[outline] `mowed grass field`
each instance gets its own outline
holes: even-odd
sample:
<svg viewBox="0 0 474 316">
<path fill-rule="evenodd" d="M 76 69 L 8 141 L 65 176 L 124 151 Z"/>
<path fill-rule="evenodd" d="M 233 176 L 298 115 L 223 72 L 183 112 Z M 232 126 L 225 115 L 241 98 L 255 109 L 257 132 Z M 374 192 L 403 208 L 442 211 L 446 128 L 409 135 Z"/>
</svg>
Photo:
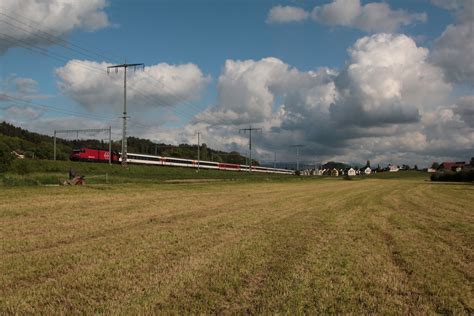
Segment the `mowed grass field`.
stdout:
<svg viewBox="0 0 474 316">
<path fill-rule="evenodd" d="M 0 313 L 78 313 L 82 314 L 101 313 L 285 313 L 470 314 L 474 313 L 474 186 L 470 184 L 434 183 L 418 178 L 408 179 L 368 179 L 357 181 L 325 179 L 306 181 L 240 183 L 135 184 L 115 186 L 0 188 Z"/>
</svg>

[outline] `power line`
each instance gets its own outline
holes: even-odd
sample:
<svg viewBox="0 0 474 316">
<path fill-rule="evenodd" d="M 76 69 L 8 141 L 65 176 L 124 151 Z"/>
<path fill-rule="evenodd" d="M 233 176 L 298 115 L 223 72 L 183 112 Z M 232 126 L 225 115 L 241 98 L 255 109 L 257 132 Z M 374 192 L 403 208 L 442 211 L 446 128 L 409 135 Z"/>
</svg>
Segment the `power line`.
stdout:
<svg viewBox="0 0 474 316">
<path fill-rule="evenodd" d="M 190 113 L 183 109 L 178 109 L 174 107 L 166 107 L 166 105 L 174 103 L 178 106 L 180 104 L 185 105 L 192 109 L 197 111 L 203 118 L 212 117 L 216 124 L 221 124 L 226 122 L 226 118 L 213 116 L 207 111 L 203 111 L 191 102 L 184 96 L 178 93 L 158 80 L 145 70 L 144 74 L 153 81 L 158 83 L 160 88 L 164 93 L 162 96 L 148 95 L 141 90 L 135 87 L 133 83 L 129 88 L 146 101 L 160 105 L 172 111 L 182 117 L 190 119 L 195 117 L 196 114 Z M 91 58 L 95 58 L 93 55 L 106 59 L 110 59 L 109 57 L 90 49 L 79 46 L 72 42 L 56 36 L 38 28 L 33 27 L 31 24 L 25 23 L 10 15 L 0 12 L 1 15 L 25 27 L 19 26 L 9 22 L 5 19 L 0 19 L 4 23 L 29 34 L 43 39 L 52 44 L 57 44 L 70 51 Z M 32 51 L 63 62 L 68 62 L 63 55 L 51 52 L 45 49 L 14 38 L 5 34 L 3 35 L 8 37 L 10 42 L 20 42 L 26 48 Z M 75 60 L 80 66 L 104 74 L 97 67 L 93 67 L 82 62 Z M 24 17 L 23 19 L 37 24 L 39 23 Z M 26 27 L 37 32 L 38 34 L 25 28 Z M 18 14 L 16 16 L 22 16 Z"/>
<path fill-rule="evenodd" d="M 128 63 L 123 63 L 125 64 L 121 64 L 107 67 L 107 73 L 111 69 L 119 70 L 117 69 L 122 68 L 124 69 L 124 96 L 123 101 L 124 99 L 123 120 L 123 124 L 122 147 L 122 165 L 125 166 L 127 165 L 127 139 L 126 132 L 127 110 L 127 84 L 126 86 L 127 80 L 127 69 L 132 66 L 135 70 L 138 67 L 144 67 L 144 63 L 136 63 L 132 64 Z"/>
<path fill-rule="evenodd" d="M 299 171 L 299 148 L 304 147 L 306 146 L 301 144 L 297 144 L 295 145 L 290 145 L 290 147 L 292 147 L 296 148 L 296 170 Z"/>
<path fill-rule="evenodd" d="M 0 12 L 1 15 L 15 21 L 17 23 L 36 31 L 39 35 L 22 27 L 10 23 L 3 19 L 4 23 L 45 40 L 52 44 L 57 44 L 69 50 L 87 57 L 90 58 L 95 58 L 91 54 L 107 59 L 111 59 L 101 54 L 80 46 L 54 35 L 21 21 L 10 15 Z M 144 71 L 147 77 L 160 84 L 161 90 L 166 90 L 170 93 L 166 96 L 165 94 L 162 98 L 155 96 L 151 97 L 146 95 L 132 86 L 129 88 L 137 93 L 149 101 L 151 100 L 155 104 L 155 99 L 160 101 L 157 104 L 166 106 L 168 102 L 179 104 L 187 105 L 197 112 L 209 117 L 210 113 L 205 113 L 199 108 L 185 98 L 177 94 L 148 73 L 149 72 Z M 23 43 L 23 47 L 51 58 L 64 62 L 69 62 L 63 56 L 58 54 L 49 52 L 48 50 L 14 38 L 9 36 L 9 42 L 15 41 Z M 196 114 L 189 114 L 188 112 L 171 107 L 169 109 L 180 116 L 183 115 L 189 119 L 193 118 Z M 76 61 L 82 66 L 92 69 L 88 65 L 84 65 L 82 62 Z M 24 19 L 36 24 L 38 23 L 23 16 Z M 224 122 L 224 118 L 218 118 L 218 124 Z M 33 47 L 40 51 L 35 51 L 32 47 Z M 17 16 L 21 16 L 18 13 Z"/>
<path fill-rule="evenodd" d="M 41 54 L 45 56 L 65 63 L 70 62 L 75 62 L 80 66 L 104 75 L 106 75 L 97 67 L 93 67 L 84 63 L 84 62 L 77 60 L 68 60 L 69 56 L 66 57 L 63 55 L 48 51 L 48 50 L 19 39 L 17 39 L 7 34 L 0 33 L 0 35 L 5 36 L 4 40 L 27 49 L 33 52 Z M 141 96 L 145 99 L 153 103 L 157 102 L 154 100 L 159 100 L 158 104 L 166 107 L 167 104 L 163 103 L 163 98 L 159 98 L 155 96 L 148 96 L 140 90 L 135 88 L 136 87 L 131 86 L 130 89 L 136 92 L 137 95 Z M 174 112 L 179 115 L 184 115 L 189 117 L 193 117 L 193 115 L 173 108 L 169 108 Z M 148 75 L 151 79 L 152 77 Z"/>
<path fill-rule="evenodd" d="M 33 32 L 26 29 L 10 23 L 4 19 L 0 19 L 4 23 L 10 25 L 10 26 L 28 33 L 32 35 L 37 36 L 47 41 L 51 44 L 57 44 L 69 50 L 87 57 L 95 59 L 95 57 L 91 54 L 96 55 L 107 60 L 107 59 L 111 59 L 101 53 L 97 53 L 89 49 L 84 48 L 71 42 L 34 27 L 29 24 L 24 23 L 10 15 L 6 14 L 0 12 L 0 15 L 4 16 L 30 28 L 41 34 L 45 34 L 45 36 L 36 34 Z M 177 95 L 170 89 L 167 90 L 172 92 L 167 95 L 163 97 L 160 101 L 170 102 L 166 99 L 175 99 L 170 101 L 178 104 L 187 104 L 199 112 L 202 110 L 195 106 L 184 97 Z M 149 72 L 144 71 L 147 77 L 160 84 L 160 86 L 163 90 L 168 88 L 155 78 L 148 73 Z M 34 23 L 34 21 L 30 20 L 29 21 Z M 181 111 L 180 114 L 184 114 Z M 47 52 L 47 50 L 43 50 Z M 83 51 L 87 53 L 81 52 Z"/>
<path fill-rule="evenodd" d="M 260 131 L 261 133 L 262 129 L 260 128 L 252 128 L 251 124 L 249 127 L 250 128 L 245 128 L 239 129 L 239 133 L 242 132 L 246 133 L 249 132 L 249 161 L 250 159 L 249 168 L 249 172 L 251 172 L 252 168 L 252 131 Z"/>
<path fill-rule="evenodd" d="M 58 60 L 62 62 L 68 62 L 68 59 L 61 55 L 53 53 L 52 54 L 47 50 L 43 48 L 38 47 L 34 45 L 30 45 L 24 41 L 18 40 L 5 34 L 3 35 L 10 38 L 9 42 L 17 43 L 21 43 L 21 46 L 33 52 L 39 53 L 47 57 L 52 58 Z M 82 62 L 82 61 L 75 60 L 69 62 L 74 62 L 78 64 L 78 65 L 91 71 L 104 75 L 106 74 L 102 72 L 96 67 L 92 67 Z M 150 102 L 155 103 L 155 100 L 151 97 L 146 95 L 139 90 L 132 87 L 129 88 L 134 91 L 139 95 L 143 97 Z M 183 115 L 183 112 L 177 111 L 176 109 L 172 109 L 175 113 Z M 188 115 L 185 112 L 184 115 Z M 159 103 L 157 104 L 164 105 Z M 191 117 L 192 115 L 188 116 Z"/>
<path fill-rule="evenodd" d="M 112 121 L 117 118 L 109 118 L 101 116 L 73 111 L 43 104 L 34 103 L 34 102 L 22 99 L 22 98 L 12 96 L 4 93 L 0 93 L 0 97 L 14 102 L 21 102 L 26 104 L 31 107 L 38 108 L 44 110 L 56 112 L 73 116 L 77 117 L 90 118 L 99 120 L 104 121 Z M 10 107 L 2 107 L 4 110 Z M 24 106 L 22 105 L 14 103 L 14 104 Z M 1 102 L 4 100 L 0 101 Z"/>
<path fill-rule="evenodd" d="M 4 19 L 2 19 L 5 23 L 15 28 L 20 29 L 31 34 L 32 35 L 40 37 L 46 40 L 52 44 L 57 44 L 65 48 L 76 52 L 80 54 L 85 55 L 84 53 L 78 51 L 71 48 L 74 47 L 80 50 L 100 57 L 105 59 L 109 59 L 108 57 L 103 55 L 102 53 L 98 53 L 88 49 L 80 46 L 72 42 L 50 33 L 46 31 L 19 20 L 13 16 L 5 13 L 0 12 L 0 16 L 1 15 L 5 17 L 31 29 L 39 33 L 45 35 L 38 35 L 31 31 L 26 30 L 16 25 L 11 24 Z M 16 16 L 35 24 L 39 24 L 38 22 L 21 15 L 17 13 L 15 13 Z"/>
<path fill-rule="evenodd" d="M 198 138 L 197 155 L 198 164 L 197 169 L 199 173 L 200 165 L 200 134 L 202 133 L 198 132 L 197 133 Z"/>
</svg>

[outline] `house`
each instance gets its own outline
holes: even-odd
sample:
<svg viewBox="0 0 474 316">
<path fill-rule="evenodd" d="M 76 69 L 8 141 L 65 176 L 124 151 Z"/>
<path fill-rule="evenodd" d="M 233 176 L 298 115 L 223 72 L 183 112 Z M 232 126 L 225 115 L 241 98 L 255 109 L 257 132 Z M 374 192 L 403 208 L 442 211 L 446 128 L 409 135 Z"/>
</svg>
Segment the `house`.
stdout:
<svg viewBox="0 0 474 316">
<path fill-rule="evenodd" d="M 320 169 L 316 170 L 316 171 L 315 175 L 320 176 L 322 176 L 324 172 L 324 170 Z"/>
<path fill-rule="evenodd" d="M 350 176 L 354 176 L 356 175 L 356 171 L 352 168 L 351 168 L 347 171 L 347 175 Z"/>
<path fill-rule="evenodd" d="M 389 172 L 397 172 L 399 171 L 399 167 L 395 165 L 389 164 L 388 169 Z"/>
<path fill-rule="evenodd" d="M 333 176 L 337 176 L 335 177 L 339 176 L 339 171 L 338 170 L 334 168 L 333 170 L 332 168 L 330 175 Z"/>
<path fill-rule="evenodd" d="M 435 173 L 438 171 L 436 169 L 432 168 L 428 168 L 427 171 L 429 173 Z"/>
<path fill-rule="evenodd" d="M 365 168 L 364 172 L 367 176 L 368 175 L 372 173 L 372 171 L 370 167 L 366 167 L 368 168 Z"/>
<path fill-rule="evenodd" d="M 439 170 L 447 170 L 459 172 L 460 171 L 466 166 L 466 163 L 464 162 L 445 162 L 441 163 L 438 169 Z"/>
</svg>

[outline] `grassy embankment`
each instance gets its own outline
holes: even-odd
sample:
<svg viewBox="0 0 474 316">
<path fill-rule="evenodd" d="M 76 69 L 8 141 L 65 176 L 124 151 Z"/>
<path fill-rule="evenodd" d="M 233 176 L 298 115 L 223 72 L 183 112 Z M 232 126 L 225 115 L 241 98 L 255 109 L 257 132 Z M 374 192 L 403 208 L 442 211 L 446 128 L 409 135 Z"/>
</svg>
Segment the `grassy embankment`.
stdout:
<svg viewBox="0 0 474 316">
<path fill-rule="evenodd" d="M 0 185 L 13 186 L 58 184 L 62 180 L 67 179 L 70 167 L 74 169 L 78 175 L 84 175 L 87 183 L 94 184 L 152 183 L 161 182 L 169 180 L 190 179 L 209 179 L 232 180 L 246 180 L 287 179 L 288 175 L 269 174 L 225 171 L 201 169 L 198 173 L 196 169 L 189 168 L 169 167 L 164 167 L 140 165 L 130 165 L 126 168 L 116 164 L 110 165 L 103 163 L 94 163 L 63 161 L 33 160 L 16 160 L 11 167 L 11 171 L 3 175 L 0 175 Z"/>
<path fill-rule="evenodd" d="M 0 313 L 144 313 L 167 312 L 190 313 L 251 313 L 274 312 L 410 314 L 472 314 L 474 310 L 473 291 L 474 263 L 474 187 L 470 184 L 433 183 L 418 179 L 345 181 L 328 179 L 320 181 L 238 183 L 177 184 L 70 187 L 35 187 L 1 188 L 0 193 L 0 254 Z"/>
</svg>

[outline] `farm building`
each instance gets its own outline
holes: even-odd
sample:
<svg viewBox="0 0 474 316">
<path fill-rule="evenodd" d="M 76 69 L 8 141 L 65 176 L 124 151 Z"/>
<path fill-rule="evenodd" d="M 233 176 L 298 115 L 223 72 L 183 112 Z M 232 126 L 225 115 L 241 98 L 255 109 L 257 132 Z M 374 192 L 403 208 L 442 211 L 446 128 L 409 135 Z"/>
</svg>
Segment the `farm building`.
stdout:
<svg viewBox="0 0 474 316">
<path fill-rule="evenodd" d="M 365 168 L 364 172 L 367 176 L 368 175 L 372 173 L 372 171 L 370 167 L 366 167 L 368 168 Z"/>
<path fill-rule="evenodd" d="M 463 170 L 466 165 L 466 163 L 464 162 L 444 162 L 439 166 L 438 170 L 446 170 L 455 171 L 457 172 Z"/>
<path fill-rule="evenodd" d="M 337 176 L 335 177 L 339 176 L 339 171 L 338 170 L 334 168 L 333 170 L 332 168 L 330 175 L 333 176 Z"/>
</svg>

